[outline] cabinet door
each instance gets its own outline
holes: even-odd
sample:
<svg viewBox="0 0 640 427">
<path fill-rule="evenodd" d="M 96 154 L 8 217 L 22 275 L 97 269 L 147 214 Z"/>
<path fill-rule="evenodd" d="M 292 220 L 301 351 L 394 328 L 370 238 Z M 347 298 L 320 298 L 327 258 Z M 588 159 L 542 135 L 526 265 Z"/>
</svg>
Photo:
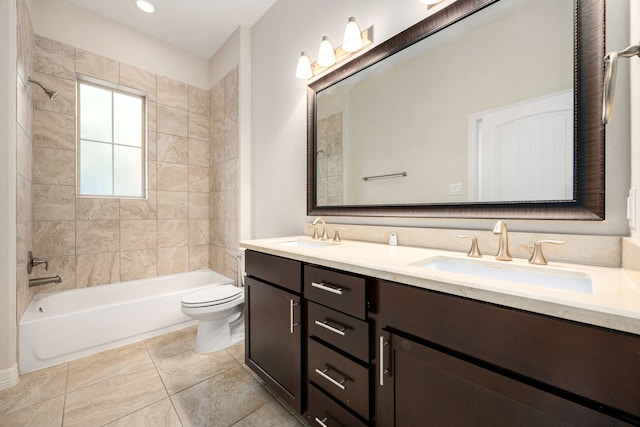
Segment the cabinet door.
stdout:
<svg viewBox="0 0 640 427">
<path fill-rule="evenodd" d="M 247 293 L 246 362 L 256 373 L 278 391 L 287 403 L 300 412 L 302 411 L 301 396 L 302 392 L 301 347 L 302 346 L 300 297 L 252 278 L 246 277 Z"/>
<path fill-rule="evenodd" d="M 382 398 L 379 419 L 382 426 L 523 426 L 618 425 L 623 423 L 559 397 L 419 343 L 393 334 L 381 333 L 378 345 L 382 361 L 378 375 L 382 375 L 382 386 L 378 378 L 379 394 Z"/>
</svg>

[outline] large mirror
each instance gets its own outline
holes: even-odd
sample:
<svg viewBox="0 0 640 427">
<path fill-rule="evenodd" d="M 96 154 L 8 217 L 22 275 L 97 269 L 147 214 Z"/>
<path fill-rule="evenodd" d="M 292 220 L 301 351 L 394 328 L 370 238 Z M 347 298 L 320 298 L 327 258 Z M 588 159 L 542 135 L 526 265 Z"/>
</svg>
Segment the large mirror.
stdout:
<svg viewBox="0 0 640 427">
<path fill-rule="evenodd" d="M 309 85 L 308 146 L 308 214 L 334 215 L 570 219 L 604 219 L 604 130 L 599 118 L 604 47 L 604 0 L 460 0 Z"/>
</svg>

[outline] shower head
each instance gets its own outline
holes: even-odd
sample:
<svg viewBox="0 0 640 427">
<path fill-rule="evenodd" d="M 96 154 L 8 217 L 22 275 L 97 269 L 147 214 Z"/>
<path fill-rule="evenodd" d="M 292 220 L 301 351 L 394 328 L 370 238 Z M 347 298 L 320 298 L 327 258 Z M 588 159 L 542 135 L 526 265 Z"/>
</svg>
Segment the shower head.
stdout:
<svg viewBox="0 0 640 427">
<path fill-rule="evenodd" d="M 41 87 L 49 98 L 51 100 L 58 95 L 58 91 L 53 91 L 46 88 L 39 82 L 30 78 L 28 78 L 28 83 L 30 84 L 32 83 L 37 85 Z"/>
</svg>

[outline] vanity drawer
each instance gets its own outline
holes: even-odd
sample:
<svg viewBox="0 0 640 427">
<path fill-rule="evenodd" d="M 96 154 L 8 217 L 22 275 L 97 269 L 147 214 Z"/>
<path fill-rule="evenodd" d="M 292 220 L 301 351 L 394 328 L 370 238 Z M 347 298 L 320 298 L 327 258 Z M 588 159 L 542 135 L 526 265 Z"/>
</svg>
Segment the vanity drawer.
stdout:
<svg viewBox="0 0 640 427">
<path fill-rule="evenodd" d="M 306 417 L 311 426 L 320 427 L 325 426 L 364 427 L 367 426 L 355 416 L 342 407 L 323 392 L 319 390 L 313 385 L 309 383 L 308 390 L 308 409 Z"/>
<path fill-rule="evenodd" d="M 346 406 L 367 419 L 369 418 L 369 380 L 368 369 L 323 345 L 312 339 L 308 339 L 308 377 L 310 381 L 333 396 Z"/>
<path fill-rule="evenodd" d="M 302 267 L 300 262 L 268 254 L 247 250 L 245 259 L 247 275 L 251 276 L 276 285 L 288 289 L 297 293 L 301 292 L 301 280 Z"/>
<path fill-rule="evenodd" d="M 307 313 L 307 324 L 308 335 L 316 337 L 344 351 L 365 362 L 369 361 L 369 324 L 366 322 L 347 315 L 315 303 L 309 301 Z"/>
<path fill-rule="evenodd" d="M 322 268 L 310 266 L 304 266 L 304 291 L 306 298 L 321 304 L 351 315 L 364 320 L 366 317 L 366 283 L 365 278 L 355 276 Z"/>
</svg>

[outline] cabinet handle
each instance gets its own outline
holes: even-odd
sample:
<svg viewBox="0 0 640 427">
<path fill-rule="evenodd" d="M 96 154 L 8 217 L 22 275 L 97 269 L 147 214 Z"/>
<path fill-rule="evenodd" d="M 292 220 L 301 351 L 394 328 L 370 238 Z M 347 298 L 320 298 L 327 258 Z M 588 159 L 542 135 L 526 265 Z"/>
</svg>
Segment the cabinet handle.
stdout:
<svg viewBox="0 0 640 427">
<path fill-rule="evenodd" d="M 290 334 L 294 334 L 294 327 L 299 325 L 297 324 L 299 323 L 294 323 L 294 307 L 298 305 L 293 299 L 289 299 L 290 305 Z"/>
<path fill-rule="evenodd" d="M 338 328 L 332 326 L 328 324 L 328 320 L 327 322 L 326 320 L 322 322 L 318 320 L 315 320 L 315 324 L 319 326 L 337 334 L 341 336 L 345 336 L 345 333 L 346 327 L 341 326 Z"/>
<path fill-rule="evenodd" d="M 337 380 L 333 378 L 326 373 L 330 369 L 326 368 L 323 370 L 317 369 L 316 367 L 315 372 L 318 374 L 328 381 L 330 382 L 342 390 L 345 390 L 346 388 L 344 384 L 347 380 L 346 376 L 342 380 Z"/>
<path fill-rule="evenodd" d="M 315 422 L 321 426 L 322 427 L 328 427 L 325 423 L 328 419 L 328 417 L 326 417 L 321 420 L 317 417 L 315 417 Z"/>
<path fill-rule="evenodd" d="M 384 387 L 384 375 L 390 371 L 384 367 L 384 347 L 388 345 L 390 341 L 385 341 L 384 336 L 380 336 L 379 339 L 379 385 Z"/>
<path fill-rule="evenodd" d="M 325 291 L 339 295 L 342 295 L 342 288 L 340 287 L 333 286 L 323 283 L 325 282 L 319 283 L 313 282 L 312 281 L 311 286 Z"/>
</svg>

